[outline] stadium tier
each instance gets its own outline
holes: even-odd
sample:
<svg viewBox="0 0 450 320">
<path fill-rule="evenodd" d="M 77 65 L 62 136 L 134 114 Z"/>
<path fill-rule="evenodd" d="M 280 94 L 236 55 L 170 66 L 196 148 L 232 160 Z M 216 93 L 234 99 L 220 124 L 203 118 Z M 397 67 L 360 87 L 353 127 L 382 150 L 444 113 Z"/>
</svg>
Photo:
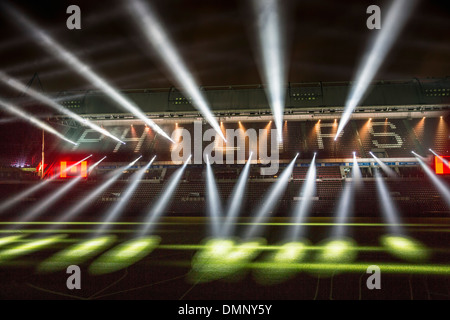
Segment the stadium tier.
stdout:
<svg viewBox="0 0 450 320">
<path fill-rule="evenodd" d="M 173 139 L 174 144 L 138 119 L 117 110 L 99 93 L 86 93 L 82 100 L 70 100 L 70 93 L 64 93 L 59 97 L 66 107 L 98 124 L 125 143 L 118 142 L 88 127 L 77 125 L 60 115 L 53 115 L 49 118 L 75 145 L 45 134 L 44 179 L 52 179 L 45 187 L 24 197 L 17 205 L 28 211 L 43 198 L 57 192 L 84 170 L 84 178 L 52 202 L 52 207 L 58 210 L 42 212 L 49 218 L 75 205 L 97 189 L 101 189 L 91 204 L 80 210 L 93 219 L 119 202 L 126 201 L 123 217 L 139 221 L 164 193 L 172 180 L 178 181 L 163 212 L 169 216 L 206 216 L 208 206 L 206 157 L 210 158 L 222 208 L 226 208 L 247 160 L 252 154 L 247 186 L 243 194 L 241 216 L 251 216 L 256 208 L 263 204 L 273 186 L 280 180 L 292 159 L 296 160 L 282 190 L 269 214 L 273 216 L 293 217 L 297 204 L 303 199 L 303 188 L 307 181 L 312 157 L 315 159 L 315 181 L 310 217 L 334 217 L 346 184 L 352 181 L 356 160 L 364 184 L 355 191 L 352 207 L 354 217 L 380 216 L 376 171 L 385 180 L 388 194 L 402 213 L 407 216 L 445 216 L 450 212 L 446 201 L 430 180 L 413 151 L 422 156 L 431 170 L 435 170 L 433 150 L 438 155 L 449 156 L 449 145 L 448 78 L 435 81 L 376 83 L 364 104 L 357 109 L 341 133 L 336 137 L 342 109 L 340 105 L 348 90 L 348 84 L 325 83 L 320 86 L 301 84 L 293 85 L 287 89 L 288 97 L 281 140 L 277 135 L 274 122 L 261 88 L 239 87 L 229 89 L 221 88 L 205 88 L 205 95 L 209 98 L 226 142 L 222 140 L 210 125 L 190 110 L 190 102 L 183 100 L 179 92 L 171 90 L 166 105 L 167 92 L 154 90 L 144 91 L 131 91 L 126 93 Z M 24 123 L 20 134 L 13 134 L 16 123 L 6 124 L 0 129 L 11 138 L 3 141 L 6 152 L 0 157 L 0 191 L 8 198 L 40 182 L 36 173 L 40 167 L 42 156 L 42 134 Z M 141 176 L 129 195 L 123 199 L 136 174 L 155 155 L 155 161 Z M 83 169 L 77 164 L 63 175 L 61 170 L 88 156 Z M 101 187 L 118 169 L 120 174 L 106 188 Z M 191 154 L 192 159 L 183 172 L 178 175 L 181 165 Z M 91 171 L 90 167 L 102 157 L 107 157 Z M 15 215 L 17 208 L 13 206 L 5 216 Z M 448 186 L 449 180 L 444 174 L 441 179 Z M 389 168 L 381 170 L 378 161 Z M 139 160 L 125 168 L 128 163 Z"/>
<path fill-rule="evenodd" d="M 309 159 L 316 152 L 319 159 L 335 159 L 351 157 L 354 151 L 361 158 L 370 157 L 370 151 L 383 158 L 411 157 L 411 150 L 416 150 L 420 154 L 425 154 L 431 147 L 435 152 L 445 155 L 449 148 L 448 137 L 450 133 L 448 123 L 442 117 L 433 118 L 409 119 L 376 119 L 352 120 L 344 130 L 342 135 L 335 142 L 334 138 L 337 127 L 337 121 L 286 121 L 283 133 L 283 141 L 277 145 L 280 160 L 290 160 L 300 151 L 300 159 Z M 167 140 L 155 134 L 143 124 L 128 125 L 104 126 L 111 132 L 115 133 L 126 141 L 125 145 L 104 137 L 90 129 L 83 128 L 69 129 L 67 135 L 79 144 L 75 146 L 49 137 L 47 142 L 49 159 L 55 160 L 75 158 L 79 155 L 94 153 L 108 157 L 108 162 L 124 162 L 132 159 L 134 155 L 148 157 L 156 155 L 158 162 L 170 162 L 174 146 Z M 2 155 L 2 165 L 14 167 L 36 167 L 40 160 L 40 148 L 35 145 L 31 149 L 20 148 L 16 150 L 12 148 Z M 241 126 L 254 129 L 256 133 L 256 140 L 251 143 L 251 138 L 244 136 L 249 130 L 243 131 L 242 135 L 234 139 L 233 148 L 242 148 L 239 142 L 245 140 L 245 159 L 247 159 L 252 146 L 257 153 L 261 152 L 260 143 L 261 132 L 267 131 L 268 123 L 254 122 L 242 122 Z M 194 137 L 193 123 L 185 124 L 170 124 L 161 126 L 165 131 L 170 133 L 176 129 L 181 130 L 186 130 L 190 136 Z M 229 131 L 233 134 L 240 132 L 238 123 L 229 122 L 222 125 L 225 131 Z M 227 161 L 225 155 L 229 151 L 231 142 L 226 142 L 219 151 L 224 152 L 223 162 Z M 202 146 L 195 146 L 203 151 L 212 141 L 203 141 Z M 193 151 L 192 143 L 181 151 L 189 154 Z M 269 134 L 266 140 L 266 147 L 269 151 L 272 141 Z M 203 132 L 208 130 L 208 126 L 204 125 Z M 237 160 L 237 150 L 234 154 L 234 159 Z"/>
</svg>

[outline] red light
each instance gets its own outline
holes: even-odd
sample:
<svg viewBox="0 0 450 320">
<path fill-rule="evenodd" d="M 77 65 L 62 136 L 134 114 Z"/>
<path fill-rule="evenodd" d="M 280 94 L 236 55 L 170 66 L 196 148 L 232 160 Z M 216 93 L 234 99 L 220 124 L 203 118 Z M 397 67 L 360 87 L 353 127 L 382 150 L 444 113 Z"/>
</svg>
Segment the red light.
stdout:
<svg viewBox="0 0 450 320">
<path fill-rule="evenodd" d="M 82 161 L 81 164 L 81 177 L 86 178 L 87 176 L 87 161 Z"/>
<path fill-rule="evenodd" d="M 87 161 L 78 162 L 70 161 L 61 161 L 60 164 L 60 177 L 63 178 L 72 178 L 80 176 L 83 178 L 87 178 Z"/>
<path fill-rule="evenodd" d="M 441 175 L 445 175 L 450 174 L 450 167 L 439 158 L 440 157 L 435 156 L 435 170 L 436 174 Z M 445 161 L 450 161 L 450 156 L 441 156 L 441 158 L 447 160 Z"/>
<path fill-rule="evenodd" d="M 66 178 L 67 176 L 67 162 L 65 161 L 61 161 L 60 168 L 60 177 L 62 178 Z"/>
</svg>

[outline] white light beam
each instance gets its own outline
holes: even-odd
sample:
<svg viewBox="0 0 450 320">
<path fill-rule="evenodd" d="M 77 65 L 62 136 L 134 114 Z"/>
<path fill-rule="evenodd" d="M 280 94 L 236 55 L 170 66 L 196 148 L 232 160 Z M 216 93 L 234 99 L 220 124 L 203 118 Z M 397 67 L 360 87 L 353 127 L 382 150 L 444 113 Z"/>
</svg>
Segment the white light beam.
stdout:
<svg viewBox="0 0 450 320">
<path fill-rule="evenodd" d="M 372 46 L 360 64 L 358 70 L 356 77 L 355 84 L 351 89 L 345 105 L 344 112 L 339 122 L 338 128 L 334 139 L 335 141 L 350 119 L 354 110 L 359 104 L 363 98 L 367 90 L 385 59 L 387 55 L 401 31 L 414 7 L 417 2 L 416 0 L 394 0 L 382 25 L 374 41 Z"/>
<path fill-rule="evenodd" d="M 0 80 L 11 87 L 21 92 L 25 93 L 31 97 L 51 107 L 55 110 L 64 114 L 70 117 L 81 124 L 87 126 L 96 131 L 100 133 L 124 144 L 126 144 L 118 138 L 113 135 L 106 130 L 93 123 L 87 119 L 85 119 L 61 105 L 57 103 L 48 97 L 27 86 L 15 79 L 0 71 Z"/>
<path fill-rule="evenodd" d="M 265 193 L 263 203 L 259 206 L 255 212 L 255 216 L 252 221 L 252 223 L 245 232 L 244 239 L 249 239 L 256 236 L 263 228 L 262 222 L 264 222 L 270 212 L 274 209 L 277 204 L 278 200 L 286 188 L 293 170 L 298 154 L 295 157 L 283 171 L 276 181 L 272 185 L 269 190 Z"/>
<path fill-rule="evenodd" d="M 278 0 L 253 0 L 252 2 L 257 17 L 258 35 L 261 59 L 262 63 L 260 72 L 265 83 L 267 83 L 266 94 L 273 114 L 279 141 L 282 141 L 282 130 L 285 99 L 285 90 L 284 85 L 286 78 L 286 69 L 284 55 L 285 48 L 283 38 L 284 34 L 281 21 L 282 21 L 280 9 L 278 4 Z"/>
<path fill-rule="evenodd" d="M 63 136 L 63 135 L 47 124 L 36 118 L 30 114 L 24 111 L 17 106 L 9 103 L 1 99 L 0 100 L 0 109 L 2 109 L 9 113 L 13 114 L 20 117 L 27 121 L 33 125 L 38 127 L 56 136 L 61 139 L 66 141 L 72 144 L 76 145 L 78 144 L 70 140 Z"/>
<path fill-rule="evenodd" d="M 155 155 L 147 165 L 136 172 L 130 177 L 131 183 L 126 189 L 124 193 L 120 195 L 119 199 L 112 208 L 112 209 L 107 212 L 106 217 L 103 222 L 97 230 L 95 235 L 97 235 L 103 232 L 109 227 L 108 223 L 115 220 L 117 216 L 121 213 L 131 198 L 134 192 L 140 183 L 142 179 L 146 172 L 153 162 L 156 157 Z"/>
<path fill-rule="evenodd" d="M 162 216 L 178 185 L 183 175 L 184 171 L 192 156 L 190 155 L 181 168 L 180 168 L 172 175 L 167 183 L 164 188 L 159 195 L 159 197 L 155 204 L 152 206 L 147 215 L 147 220 L 140 231 L 138 235 L 143 236 L 152 232 L 155 228 L 155 224 L 158 219 Z"/>
<path fill-rule="evenodd" d="M 234 224 L 236 218 L 240 211 L 243 203 L 243 198 L 244 196 L 250 169 L 252 154 L 252 152 L 250 152 L 249 158 L 243 170 L 240 175 L 235 187 L 234 188 L 231 196 L 229 201 L 230 201 L 226 215 L 226 217 L 222 232 L 223 237 L 228 237 L 233 234 Z"/>
<path fill-rule="evenodd" d="M 49 36 L 48 34 L 41 30 L 24 16 L 16 10 L 9 6 L 5 6 L 8 10 L 9 14 L 15 18 L 18 22 L 27 32 L 31 33 L 41 46 L 51 54 L 55 55 L 60 60 L 65 63 L 81 76 L 103 91 L 113 100 L 124 109 L 143 121 L 158 133 L 172 142 L 172 140 L 157 124 L 150 119 L 132 102 L 120 93 L 94 72 L 91 69 L 88 65 L 84 63 Z"/>
<path fill-rule="evenodd" d="M 377 157 L 371 152 L 369 152 L 371 155 L 379 165 L 384 172 L 389 176 L 393 178 L 399 177 L 397 175 L 397 174 Z"/>
<path fill-rule="evenodd" d="M 312 199 L 314 195 L 316 183 L 316 174 L 317 172 L 315 162 L 316 155 L 315 153 L 309 168 L 307 172 L 306 178 L 302 185 L 300 195 L 301 199 L 300 200 L 295 208 L 294 214 L 292 219 L 293 223 L 289 234 L 288 239 L 292 241 L 298 241 L 303 235 L 304 226 L 303 223 L 306 216 L 309 212 L 312 204 Z"/>
<path fill-rule="evenodd" d="M 424 163 L 420 156 L 414 153 L 421 166 L 426 174 L 440 193 L 443 199 L 446 203 L 449 209 L 450 207 L 450 192 L 449 187 L 445 185 L 443 181 L 436 176 L 436 175 L 427 164 Z"/>
<path fill-rule="evenodd" d="M 210 108 L 204 96 L 199 89 L 194 78 L 176 49 L 155 13 L 155 10 L 148 5 L 138 0 L 133 0 L 128 2 L 128 7 L 136 21 L 155 51 L 157 52 L 161 60 L 176 81 L 178 85 L 183 92 L 186 98 L 191 98 L 194 106 L 205 118 L 225 142 L 226 140 L 217 121 L 212 113 Z"/>
<path fill-rule="evenodd" d="M 431 149 L 428 150 L 431 152 L 439 159 L 448 167 L 450 168 L 450 164 L 449 161 L 448 161 L 441 156 L 436 153 L 436 152 Z"/>
</svg>

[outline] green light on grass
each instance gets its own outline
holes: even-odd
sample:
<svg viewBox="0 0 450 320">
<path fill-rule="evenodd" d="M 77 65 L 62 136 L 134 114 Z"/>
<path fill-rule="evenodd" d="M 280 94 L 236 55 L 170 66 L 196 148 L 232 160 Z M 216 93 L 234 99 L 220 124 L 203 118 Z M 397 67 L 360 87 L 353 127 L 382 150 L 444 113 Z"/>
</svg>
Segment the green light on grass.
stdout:
<svg viewBox="0 0 450 320">
<path fill-rule="evenodd" d="M 208 259 L 212 258 L 216 258 L 219 259 L 223 257 L 231 251 L 235 245 L 235 244 L 234 240 L 226 239 L 214 239 L 207 241 L 204 245 L 204 254 Z"/>
<path fill-rule="evenodd" d="M 96 275 L 109 273 L 117 271 L 130 266 L 142 259 L 155 249 L 161 241 L 160 237 L 154 236 L 150 237 L 145 237 L 128 241 L 121 244 L 109 250 L 94 261 L 89 268 L 89 272 Z"/>
<path fill-rule="evenodd" d="M 428 265 L 406 264 L 396 264 L 377 262 L 360 263 L 295 263 L 287 265 L 300 271 L 304 271 L 329 273 L 334 272 L 357 273 L 365 273 L 367 269 L 370 265 L 376 265 L 380 267 L 381 273 L 398 274 L 414 274 L 437 275 L 450 275 L 450 265 Z M 276 263 L 258 262 L 248 263 L 247 268 L 256 270 L 263 269 L 268 269 L 279 268 L 280 264 Z"/>
<path fill-rule="evenodd" d="M 19 239 L 23 237 L 23 235 L 13 235 L 15 236 L 11 236 L 0 238 L 0 246 L 3 246 L 10 243 L 15 242 Z"/>
<path fill-rule="evenodd" d="M 205 282 L 225 278 L 235 278 L 240 273 L 247 263 L 251 261 L 259 254 L 261 245 L 265 244 L 265 239 L 257 239 L 238 244 L 232 239 L 211 239 L 204 244 L 205 248 L 196 253 L 192 260 L 192 269 L 189 275 L 190 279 L 195 282 Z"/>
<path fill-rule="evenodd" d="M 292 266 L 304 260 L 308 253 L 309 244 L 306 240 L 302 242 L 290 242 L 281 246 L 274 252 L 268 255 L 268 256 L 264 261 L 271 263 L 276 266 L 273 268 L 263 268 L 254 270 L 253 274 L 257 282 L 267 285 L 280 283 L 294 276 L 299 270 Z"/>
<path fill-rule="evenodd" d="M 110 245 L 115 240 L 116 236 L 105 236 L 92 239 L 75 244 L 68 248 L 64 250 L 57 253 L 40 264 L 37 271 L 45 272 L 49 272 L 61 270 L 66 269 L 70 265 L 77 265 L 81 264 L 94 256 L 99 252 L 102 251 Z"/>
<path fill-rule="evenodd" d="M 330 263 L 343 262 L 348 262 L 353 261 L 356 256 L 356 252 L 353 248 L 357 245 L 353 240 L 347 239 L 338 239 L 336 240 L 330 240 L 325 243 L 322 250 L 318 255 L 318 260 L 322 262 Z"/>
<path fill-rule="evenodd" d="M 397 257 L 405 260 L 414 261 L 426 260 L 429 255 L 427 248 L 420 242 L 414 239 L 403 236 L 393 235 L 385 235 L 380 240 L 381 244 L 393 255 Z"/>
<path fill-rule="evenodd" d="M 36 251 L 48 246 L 53 243 L 58 241 L 65 237 L 65 235 L 58 235 L 36 240 L 32 240 L 28 242 L 19 245 L 10 249 L 5 250 L 0 253 L 0 262 L 13 259 L 19 256 L 25 255 Z"/>
<path fill-rule="evenodd" d="M 278 262 L 287 262 L 289 261 L 296 262 L 300 261 L 305 257 L 306 253 L 307 244 L 306 244 L 302 242 L 292 242 L 284 244 L 273 256 L 273 261 Z"/>
</svg>

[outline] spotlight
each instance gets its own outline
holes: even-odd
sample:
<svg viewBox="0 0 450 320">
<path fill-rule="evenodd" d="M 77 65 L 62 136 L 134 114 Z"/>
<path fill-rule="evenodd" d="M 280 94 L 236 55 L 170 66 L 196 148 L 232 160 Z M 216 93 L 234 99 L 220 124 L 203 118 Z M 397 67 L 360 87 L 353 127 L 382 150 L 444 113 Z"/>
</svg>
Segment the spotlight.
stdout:
<svg viewBox="0 0 450 320">
<path fill-rule="evenodd" d="M 390 196 L 389 191 L 384 181 L 376 169 L 374 176 L 375 175 L 376 184 L 379 197 L 381 201 L 380 202 L 382 209 L 383 214 L 388 223 L 388 227 L 391 234 L 401 235 L 404 234 L 403 230 L 400 223 L 400 215 L 391 197 Z"/>
<path fill-rule="evenodd" d="M 44 95 L 25 85 L 17 80 L 6 75 L 4 72 L 0 71 L 0 80 L 11 87 L 21 92 L 25 93 L 31 97 L 51 107 L 55 110 L 59 112 L 67 115 L 79 123 L 87 126 L 96 131 L 100 133 L 124 144 L 125 143 L 104 129 L 101 128 L 87 119 L 85 119 L 61 105 L 57 103 L 48 97 Z"/>
<path fill-rule="evenodd" d="M 377 157 L 371 152 L 369 152 L 371 155 L 375 160 L 384 172 L 391 177 L 395 178 L 396 176 L 397 178 L 397 174 L 390 168 Z"/>
<path fill-rule="evenodd" d="M 344 188 L 340 196 L 339 202 L 337 207 L 336 214 L 335 223 L 332 230 L 332 238 L 341 238 L 345 236 L 345 224 L 347 221 L 348 216 L 352 215 L 353 209 L 353 203 L 354 187 L 352 183 L 348 181 L 346 181 Z"/>
<path fill-rule="evenodd" d="M 133 103 L 123 95 L 121 94 L 91 69 L 88 65 L 84 63 L 49 36 L 48 34 L 41 30 L 24 16 L 11 6 L 4 6 L 10 15 L 14 17 L 14 18 L 26 32 L 32 34 L 37 41 L 46 51 L 55 56 L 70 67 L 76 72 L 101 90 L 125 110 L 135 115 L 135 116 L 143 121 L 164 137 L 173 142 L 171 138 L 155 123 L 151 120 Z"/>
<path fill-rule="evenodd" d="M 232 236 L 234 228 L 234 224 L 242 206 L 249 174 L 250 170 L 251 160 L 253 152 L 251 152 L 248 160 L 242 172 L 241 173 L 237 182 L 233 189 L 231 196 L 229 199 L 228 209 L 225 217 L 226 217 L 222 233 L 222 236 L 226 238 Z"/>
<path fill-rule="evenodd" d="M 55 174 L 49 178 L 27 189 L 13 197 L 4 202 L 0 204 L 0 212 L 1 212 L 11 207 L 23 199 L 24 199 L 35 192 L 42 188 L 50 182 L 59 177 L 59 174 Z M 91 155 L 87 157 L 66 168 L 65 171 L 67 172 L 73 167 L 79 164 L 87 159 L 93 155 Z M 100 163 L 105 157 L 104 158 L 92 166 L 90 168 L 94 167 Z"/>
<path fill-rule="evenodd" d="M 298 203 L 292 216 L 293 222 L 288 238 L 289 241 L 297 241 L 301 237 L 303 237 L 303 233 L 304 227 L 303 223 L 305 218 L 309 212 L 312 204 L 312 200 L 316 187 L 316 176 L 315 155 L 314 155 L 307 173 L 306 178 L 302 186 L 299 196 L 300 199 Z"/>
<path fill-rule="evenodd" d="M 266 219 L 268 214 L 274 209 L 276 205 L 278 200 L 281 196 L 287 186 L 288 182 L 293 170 L 294 165 L 297 158 L 297 155 L 289 164 L 274 183 L 263 197 L 264 200 L 260 206 L 256 209 L 254 217 L 252 223 L 246 231 L 243 239 L 249 239 L 255 237 L 258 233 L 262 231 L 263 227 L 262 222 Z"/>
<path fill-rule="evenodd" d="M 446 203 L 449 208 L 450 208 L 450 191 L 448 187 L 443 181 L 436 176 L 436 175 L 427 164 L 425 164 L 423 160 L 424 158 L 419 156 L 418 154 L 414 153 L 421 166 L 428 177 L 439 192 L 440 193 L 442 198 Z"/>
<path fill-rule="evenodd" d="M 63 136 L 63 135 L 47 124 L 36 118 L 30 114 L 24 111 L 17 106 L 9 103 L 1 99 L 0 100 L 0 108 L 5 110 L 7 112 L 13 114 L 22 118 L 27 121 L 33 125 L 42 129 L 72 144 L 77 145 L 76 143 L 70 140 Z"/>
<path fill-rule="evenodd" d="M 413 261 L 425 260 L 429 256 L 429 252 L 425 246 L 421 243 L 414 239 L 405 236 L 385 235 L 380 240 L 384 247 L 393 255 L 402 259 Z"/>
<path fill-rule="evenodd" d="M 81 176 L 77 176 L 79 177 L 73 178 L 70 182 L 66 182 L 64 186 L 63 186 L 43 200 L 38 204 L 26 212 L 19 220 L 21 222 L 29 221 L 34 218 L 39 214 L 47 209 L 56 202 L 61 199 L 61 197 L 65 194 L 77 184 L 81 181 Z"/>
<path fill-rule="evenodd" d="M 393 2 L 383 23 L 383 28 L 378 32 L 374 42 L 359 67 L 356 77 L 355 84 L 352 88 L 345 104 L 344 112 L 339 123 L 335 139 L 336 139 L 349 121 L 354 110 L 360 103 L 364 97 L 371 82 L 374 78 L 387 55 L 398 36 L 408 17 L 412 11 L 417 1 L 413 0 L 398 0 Z"/>
<path fill-rule="evenodd" d="M 190 97 L 194 106 L 205 118 L 224 141 L 226 140 L 204 96 L 198 87 L 191 72 L 190 72 L 179 54 L 169 38 L 155 13 L 154 9 L 150 7 L 148 3 L 146 4 L 138 0 L 129 1 L 129 9 L 142 31 L 153 48 L 159 55 L 160 59 L 163 61 L 173 77 L 178 83 L 186 98 Z"/>
<path fill-rule="evenodd" d="M 103 160 L 107 158 L 105 155 L 104 157 L 92 165 L 90 167 L 88 171 L 89 173 L 93 171 L 93 169 L 99 165 Z"/>
<path fill-rule="evenodd" d="M 265 88 L 267 98 L 273 114 L 278 137 L 280 143 L 282 140 L 282 125 L 284 112 L 285 98 L 286 91 L 284 86 L 286 75 L 285 55 L 284 30 L 282 23 L 284 21 L 278 1 L 274 0 L 253 0 L 252 2 L 257 20 L 257 28 L 259 44 L 259 52 L 261 59 L 260 73 L 267 84 Z"/>
<path fill-rule="evenodd" d="M 361 187 L 362 183 L 362 176 L 360 168 L 358 162 L 356 158 L 356 154 L 354 151 L 353 156 L 353 162 L 352 175 L 352 179 L 355 184 L 356 187 Z"/>
<path fill-rule="evenodd" d="M 131 167 L 139 158 L 127 165 L 116 170 L 111 173 L 105 182 L 98 187 L 92 192 L 91 192 L 84 197 L 83 196 L 83 200 L 77 203 L 66 211 L 63 215 L 59 217 L 57 221 L 59 222 L 63 221 L 67 221 L 72 218 L 72 216 L 80 212 L 99 196 L 109 187 L 116 181 L 120 178 L 124 171 Z"/>
<path fill-rule="evenodd" d="M 220 220 L 222 216 L 222 207 L 218 189 L 214 176 L 214 174 L 210 164 L 209 157 L 206 157 L 207 185 L 206 183 L 207 189 L 207 199 L 208 213 L 210 218 L 211 224 L 211 236 L 217 237 L 221 234 L 219 229 L 220 225 Z"/>
<path fill-rule="evenodd" d="M 68 265 L 79 265 L 93 257 L 110 246 L 116 239 L 114 236 L 106 236 L 102 237 L 98 237 L 93 239 L 86 240 L 80 243 L 77 243 L 64 250 L 60 251 L 42 262 L 38 267 L 38 271 L 43 272 L 52 272 L 66 269 Z"/>
<path fill-rule="evenodd" d="M 152 164 L 157 156 L 154 156 L 147 165 L 142 168 L 133 174 L 130 178 L 131 183 L 121 195 L 120 197 L 120 201 L 117 202 L 105 216 L 106 217 L 103 222 L 97 230 L 95 235 L 97 235 L 104 231 L 108 228 L 109 224 L 108 223 L 115 220 L 116 218 L 123 210 L 128 203 L 137 187 L 141 181 L 147 170 Z"/>
<path fill-rule="evenodd" d="M 146 223 L 143 227 L 139 232 L 139 236 L 143 236 L 147 233 L 153 232 L 155 228 L 155 223 L 161 216 L 172 198 L 187 166 L 191 159 L 192 155 L 190 155 L 185 162 L 182 167 L 177 170 L 170 178 L 159 195 L 158 199 L 152 206 L 147 214 Z"/>
<path fill-rule="evenodd" d="M 153 251 L 158 245 L 161 239 L 155 235 L 151 237 L 144 237 L 127 241 L 109 250 L 94 261 L 89 267 L 89 273 L 96 275 L 101 275 L 121 270 L 128 267 L 142 259 Z"/>
<path fill-rule="evenodd" d="M 0 263 L 9 260 L 11 260 L 17 257 L 32 253 L 48 246 L 54 243 L 62 241 L 67 235 L 55 235 L 49 237 L 38 239 L 31 240 L 19 245 L 5 250 L 0 253 Z"/>
<path fill-rule="evenodd" d="M 203 246 L 204 248 L 196 253 L 192 259 L 192 268 L 190 276 L 195 283 L 211 281 L 226 277 L 229 278 L 238 273 L 261 252 L 261 247 L 265 244 L 264 239 L 257 239 L 238 244 L 229 239 L 213 239 L 207 241 Z"/>
<path fill-rule="evenodd" d="M 439 155 L 431 149 L 428 150 L 430 151 L 443 163 L 448 167 L 450 168 L 450 164 L 448 160 L 445 159 Z"/>
</svg>

